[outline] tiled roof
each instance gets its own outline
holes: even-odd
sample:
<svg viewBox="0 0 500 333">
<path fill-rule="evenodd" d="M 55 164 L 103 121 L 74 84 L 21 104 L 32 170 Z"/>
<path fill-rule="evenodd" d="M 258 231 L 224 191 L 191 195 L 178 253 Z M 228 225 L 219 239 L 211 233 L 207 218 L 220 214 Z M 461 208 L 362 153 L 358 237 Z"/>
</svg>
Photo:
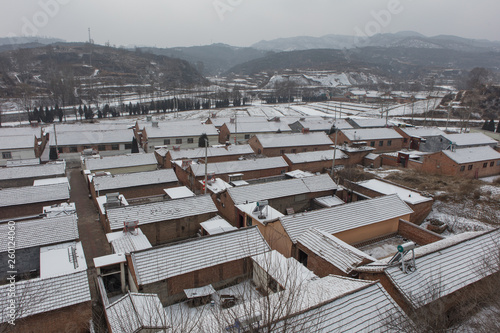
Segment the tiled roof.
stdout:
<svg viewBox="0 0 500 333">
<path fill-rule="evenodd" d="M 138 332 L 142 329 L 149 331 L 154 331 L 169 328 L 168 319 L 161 302 L 157 294 L 129 293 L 106 307 L 107 318 L 112 333 L 123 333 Z"/>
<path fill-rule="evenodd" d="M 365 129 L 354 129 L 342 130 L 342 132 L 349 140 L 354 141 L 380 140 L 383 139 L 402 139 L 402 136 L 398 132 L 393 129 L 389 128 L 367 128 Z"/>
<path fill-rule="evenodd" d="M 113 253 L 128 253 L 153 247 L 147 238 L 139 228 L 136 229 L 136 235 L 129 232 L 117 231 L 119 232 L 109 233 L 106 235 L 113 249 Z"/>
<path fill-rule="evenodd" d="M 406 134 L 411 137 L 421 137 L 419 138 L 434 137 L 446 134 L 445 133 L 445 132 L 436 127 L 401 127 L 400 129 Z"/>
<path fill-rule="evenodd" d="M 165 138 L 188 137 L 186 136 L 195 137 L 199 137 L 202 133 L 206 133 L 208 137 L 209 136 L 217 136 L 218 132 L 214 125 L 210 124 L 201 124 L 200 122 L 192 121 L 168 121 L 164 122 L 159 122 L 159 127 L 154 127 L 150 124 L 144 127 L 146 132 L 149 139 L 158 138 Z"/>
<path fill-rule="evenodd" d="M 233 161 L 214 163 L 207 163 L 207 173 L 215 173 L 215 175 L 219 175 L 231 173 L 237 173 L 256 170 L 273 169 L 283 168 L 287 169 L 288 165 L 282 156 L 277 157 L 263 158 L 237 161 Z M 205 174 L 205 164 L 193 164 L 191 168 L 195 176 L 201 176 Z"/>
<path fill-rule="evenodd" d="M 112 129 L 110 130 L 88 131 L 61 132 L 57 129 L 57 142 L 59 146 L 81 145 L 102 144 L 108 144 L 131 143 L 134 135 L 133 131 L 130 129 Z M 51 146 L 55 146 L 55 136 L 51 134 L 49 142 Z"/>
<path fill-rule="evenodd" d="M 79 238 L 76 213 L 71 215 L 50 218 L 36 219 L 17 223 L 15 231 L 16 233 L 16 249 L 20 249 L 47 245 L 72 241 Z M 7 223 L 2 223 L 0 226 L 0 235 L 8 235 L 9 227 Z M 0 252 L 4 252 L 7 251 L 7 242 L 3 240 L 0 244 Z"/>
<path fill-rule="evenodd" d="M 355 123 L 355 124 L 361 128 L 379 128 L 386 127 L 386 120 L 381 118 L 351 118 L 350 120 Z"/>
<path fill-rule="evenodd" d="M 261 122 L 237 122 L 236 127 L 234 123 L 224 123 L 228 128 L 230 132 L 234 134 L 236 131 L 238 134 L 245 133 L 266 133 L 287 132 L 291 132 L 291 128 L 289 127 L 287 122 L 277 122 L 271 121 L 265 122 L 259 121 Z"/>
<path fill-rule="evenodd" d="M 372 179 L 364 181 L 358 182 L 356 184 L 362 187 L 385 195 L 396 194 L 405 202 L 411 204 L 417 204 L 432 201 L 432 197 L 426 197 L 419 193 L 414 190 L 413 191 L 403 187 L 380 180 L 376 179 Z"/>
<path fill-rule="evenodd" d="M 34 152 L 35 144 L 35 136 L 33 135 L 21 135 L 23 136 L 1 137 L 0 138 L 0 150 L 4 150 L 25 149 L 32 149 Z"/>
<path fill-rule="evenodd" d="M 33 178 L 64 176 L 65 174 L 65 163 L 58 163 L 52 164 L 39 165 L 33 166 L 26 166 L 16 167 L 0 168 L 0 180 L 18 179 L 27 178 Z"/>
<path fill-rule="evenodd" d="M 302 194 L 332 190 L 336 190 L 337 186 L 329 176 L 325 174 L 317 176 L 271 182 L 245 186 L 229 188 L 228 192 L 235 204 L 240 204 L 248 202 L 255 202 L 261 200 L 266 200 Z"/>
<path fill-rule="evenodd" d="M 361 264 L 377 261 L 376 260 L 363 252 L 344 242 L 332 235 L 317 229 L 311 228 L 300 236 L 297 241 L 310 250 L 345 273 L 350 273 L 353 269 Z"/>
<path fill-rule="evenodd" d="M 97 158 L 86 158 L 85 163 L 86 169 L 93 171 L 105 170 L 117 168 L 122 168 L 139 166 L 146 165 L 156 165 L 157 161 L 153 153 L 147 154 L 142 154 L 138 153 L 136 154 L 130 154 L 124 155 L 103 157 Z"/>
<path fill-rule="evenodd" d="M 453 150 L 455 151 L 447 150 L 442 151 L 447 157 L 459 164 L 463 164 L 470 163 L 500 159 L 500 153 L 494 149 L 488 146 L 484 146 L 482 147 L 478 147 L 457 149 Z"/>
<path fill-rule="evenodd" d="M 459 147 L 462 146 L 469 146 L 492 145 L 497 145 L 498 141 L 493 139 L 482 133 L 464 133 L 460 134 L 446 134 L 442 135 L 444 138 Z"/>
<path fill-rule="evenodd" d="M 25 280 L 16 282 L 16 304 L 22 307 L 17 314 L 17 319 L 26 317 L 37 314 L 51 311 L 78 304 L 85 302 L 91 301 L 91 297 L 88 278 L 87 271 L 82 271 L 76 273 L 43 279 L 39 279 Z M 0 299 L 5 300 L 9 299 L 7 295 L 10 290 L 9 284 L 0 286 Z M 0 323 L 6 322 L 9 319 L 5 305 L 0 312 Z"/>
<path fill-rule="evenodd" d="M 243 155 L 247 155 L 254 154 L 254 152 L 250 145 L 231 145 L 226 148 L 222 147 L 218 148 L 214 147 L 208 147 L 207 152 L 208 157 L 222 156 Z M 182 149 L 177 151 L 173 150 L 170 150 L 170 155 L 172 160 L 187 159 L 192 159 L 205 158 L 205 148 L 194 148 L 192 149 Z"/>
<path fill-rule="evenodd" d="M 366 332 L 396 332 L 397 330 L 388 325 L 390 318 L 396 318 L 412 326 L 412 322 L 382 286 L 380 282 L 376 282 L 336 298 L 326 303 L 321 303 L 298 315 L 287 319 L 286 321 L 279 322 L 272 328 L 276 331 L 280 331 L 289 327 L 299 327 L 305 332 Z"/>
<path fill-rule="evenodd" d="M 288 147 L 305 146 L 328 145 L 333 145 L 332 141 L 325 133 L 321 132 L 314 132 L 316 133 L 301 134 L 303 133 L 285 134 L 260 134 L 256 135 L 258 140 L 264 148 Z"/>
<path fill-rule="evenodd" d="M 61 183 L 57 184 L 38 186 L 31 186 L 12 188 L 0 189 L 0 207 L 4 207 L 20 205 L 53 201 L 63 201 L 70 198 L 68 184 Z"/>
<path fill-rule="evenodd" d="M 498 271 L 498 249 L 500 233 L 500 228 L 448 247 L 437 249 L 433 252 L 416 259 L 416 271 L 405 273 L 397 266 L 386 268 L 385 273 L 409 303 L 416 308 L 427 304 L 437 299 L 452 293 Z"/>
<path fill-rule="evenodd" d="M 131 254 L 135 271 L 139 285 L 145 285 L 180 275 L 225 263 L 251 257 L 269 250 L 269 247 L 256 226 L 219 234 L 209 236 L 201 237 L 182 242 L 171 244 L 137 252 Z"/>
<path fill-rule="evenodd" d="M 280 218 L 281 222 L 294 244 L 299 237 L 311 227 L 319 229 L 330 234 L 335 234 L 344 231 L 353 229 L 399 217 L 413 213 L 413 212 L 396 194 L 380 197 L 374 199 L 359 201 L 329 208 L 286 216 Z"/>
<path fill-rule="evenodd" d="M 157 185 L 167 183 L 177 182 L 178 180 L 176 175 L 173 169 L 160 169 L 162 170 L 124 174 L 111 175 L 103 176 L 93 177 L 93 181 L 96 191 L 101 191 L 134 187 L 152 185 Z"/>
<path fill-rule="evenodd" d="M 146 204 L 125 206 L 107 209 L 107 216 L 110 224 L 111 230 L 123 229 L 124 222 L 139 221 L 139 225 L 147 224 L 199 215 L 209 213 L 217 213 L 217 208 L 209 195 L 205 195 L 181 199 L 171 200 Z"/>
<path fill-rule="evenodd" d="M 306 152 L 294 154 L 284 154 L 291 162 L 295 164 L 300 163 L 304 163 L 322 161 L 333 161 L 334 149 L 330 150 Z M 335 157 L 336 160 L 345 159 L 349 157 L 346 154 L 339 150 L 337 150 Z"/>
</svg>

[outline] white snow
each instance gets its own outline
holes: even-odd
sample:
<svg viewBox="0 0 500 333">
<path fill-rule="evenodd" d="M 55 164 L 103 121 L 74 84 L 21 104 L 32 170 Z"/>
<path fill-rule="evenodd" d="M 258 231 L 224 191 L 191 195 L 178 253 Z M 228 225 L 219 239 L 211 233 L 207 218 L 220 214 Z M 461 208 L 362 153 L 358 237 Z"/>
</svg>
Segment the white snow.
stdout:
<svg viewBox="0 0 500 333">
<path fill-rule="evenodd" d="M 396 194 L 404 201 L 411 204 L 417 204 L 429 201 L 432 201 L 432 198 L 422 196 L 420 193 L 413 191 L 378 180 L 374 179 L 365 181 L 359 182 L 357 184 L 364 187 L 386 195 Z"/>
<path fill-rule="evenodd" d="M 191 197 L 195 196 L 195 194 L 185 186 L 179 186 L 181 187 L 176 187 L 172 188 L 164 189 L 164 192 L 172 199 L 179 199 L 184 198 Z"/>
</svg>

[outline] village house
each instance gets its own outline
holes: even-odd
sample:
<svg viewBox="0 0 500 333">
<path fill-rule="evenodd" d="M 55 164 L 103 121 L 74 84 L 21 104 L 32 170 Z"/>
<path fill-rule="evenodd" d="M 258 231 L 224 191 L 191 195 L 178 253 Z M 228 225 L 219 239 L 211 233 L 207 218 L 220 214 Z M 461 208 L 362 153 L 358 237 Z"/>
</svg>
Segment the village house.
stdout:
<svg viewBox="0 0 500 333">
<path fill-rule="evenodd" d="M 173 150 L 175 149 L 166 150 L 160 164 L 164 168 L 173 168 L 173 161 L 185 160 L 188 159 L 205 162 L 205 160 L 209 163 L 214 163 L 232 161 L 251 156 L 255 154 L 252 148 L 248 145 L 228 145 L 230 146 L 218 147 L 198 148 Z M 159 151 L 157 150 L 155 152 L 158 160 Z"/>
<path fill-rule="evenodd" d="M 237 205 L 247 204 L 267 200 L 269 206 L 282 214 L 289 212 L 301 212 L 311 208 L 313 199 L 335 194 L 337 186 L 327 174 L 317 176 L 295 179 L 284 180 L 258 184 L 234 187 L 229 189 L 214 196 L 215 202 L 222 216 L 235 226 L 243 227 L 249 224 L 246 221 L 246 213 L 238 209 Z"/>
<path fill-rule="evenodd" d="M 105 228 L 107 232 L 123 230 L 126 224 L 134 224 L 139 226 L 150 242 L 154 246 L 169 242 L 196 236 L 200 228 L 200 223 L 209 219 L 217 214 L 217 209 L 209 195 L 162 201 L 144 204 L 124 206 L 113 208 L 108 208 L 106 212 L 106 219 Z"/>
<path fill-rule="evenodd" d="M 172 169 L 162 169 L 160 170 L 122 174 L 106 175 L 94 175 L 90 184 L 90 192 L 94 200 L 99 196 L 117 192 L 129 199 L 159 195 L 165 195 L 164 189 L 170 188 L 178 186 L 178 181 L 177 177 Z"/>
<path fill-rule="evenodd" d="M 91 156 L 83 158 L 82 166 L 82 170 L 87 171 L 87 174 L 99 172 L 108 172 L 112 174 L 121 174 L 139 172 L 153 171 L 159 169 L 154 154 L 139 154 L 130 154 L 118 156 L 110 156 L 106 157 L 98 156 Z"/>
<path fill-rule="evenodd" d="M 356 271 L 361 279 L 374 280 L 380 281 L 392 298 L 406 311 L 417 309 L 423 307 L 436 307 L 445 312 L 454 306 L 458 306 L 471 297 L 479 297 L 478 293 L 474 292 L 474 288 L 481 284 L 486 285 L 498 279 L 498 246 L 499 228 L 486 232 L 469 232 L 453 236 L 428 245 L 417 247 L 413 250 L 405 252 L 404 259 L 406 269 L 403 268 L 401 259 L 394 261 L 394 258 L 388 257 L 363 266 L 357 267 Z M 414 252 L 415 261 L 411 260 Z M 472 290 L 472 296 L 468 291 Z"/>
<path fill-rule="evenodd" d="M 336 120 L 332 117 L 303 117 L 294 123 L 288 124 L 294 133 L 315 132 L 324 132 L 329 135 L 332 130 L 332 126 L 338 129 L 347 129 L 354 128 L 344 119 L 338 119 Z"/>
<path fill-rule="evenodd" d="M 485 146 L 490 146 L 491 148 L 495 148 L 498 146 L 499 142 L 482 133 L 464 133 L 460 134 L 446 134 L 442 135 L 441 145 L 436 151 L 444 150 L 448 149 L 452 146 L 457 149 L 466 148 L 471 148 Z"/>
<path fill-rule="evenodd" d="M 224 144 L 228 142 L 232 144 L 246 143 L 249 139 L 258 134 L 292 133 L 292 131 L 287 122 L 277 121 L 259 121 L 255 122 L 241 121 L 237 121 L 233 122 L 225 123 L 220 127 L 219 134 L 219 143 Z"/>
<path fill-rule="evenodd" d="M 346 118 L 346 122 L 351 125 L 351 128 L 356 129 L 377 128 L 383 128 L 392 127 L 392 123 L 387 124 L 387 123 L 386 119 L 380 118 L 366 118 L 362 117 L 364 118 Z M 344 128 L 347 129 L 349 128 Z"/>
<path fill-rule="evenodd" d="M 288 163 L 290 171 L 297 170 L 302 170 L 314 173 L 318 172 L 323 173 L 327 170 L 332 168 L 334 155 L 335 155 L 335 165 L 345 165 L 349 163 L 349 157 L 339 149 L 335 153 L 333 149 L 328 150 L 315 151 L 292 154 L 285 154 L 283 159 Z"/>
<path fill-rule="evenodd" d="M 33 215 L 33 216 L 42 214 L 44 206 L 49 206 L 66 202 L 70 197 L 68 185 L 67 183 L 57 183 L 59 184 L 54 184 L 39 186 L 29 186 L 0 189 L 0 220 L 7 219 L 11 219 L 19 217 Z"/>
<path fill-rule="evenodd" d="M 366 128 L 364 129 L 354 129 L 342 130 L 338 132 L 338 145 L 342 144 L 350 146 L 354 144 L 363 144 L 372 148 L 375 148 L 374 152 L 389 152 L 401 150 L 403 145 L 403 137 L 392 128 Z"/>
<path fill-rule="evenodd" d="M 500 175 L 500 153 L 489 146 L 466 148 L 461 149 L 445 150 L 435 153 L 421 156 L 419 160 L 410 159 L 406 167 L 433 174 L 456 176 L 464 178 L 476 178 Z"/>
<path fill-rule="evenodd" d="M 189 187 L 194 191 L 200 191 L 203 185 L 200 181 L 204 180 L 206 167 L 207 173 L 212 181 L 216 177 L 228 183 L 235 179 L 242 180 L 246 180 L 262 178 L 282 175 L 288 171 L 288 163 L 281 157 L 273 157 L 269 158 L 261 158 L 237 161 L 222 162 L 218 163 L 198 164 L 189 163 L 187 168 L 183 170 L 182 166 L 176 165 L 174 169 L 181 183 Z"/>
<path fill-rule="evenodd" d="M 130 271 L 129 285 L 132 292 L 150 293 L 157 294 L 163 305 L 173 304 L 186 298 L 183 290 L 203 287 L 211 285 L 214 291 L 248 278 L 252 271 L 252 264 L 251 257 L 268 251 L 269 247 L 256 227 L 252 227 L 214 235 L 201 237 L 134 252 L 127 256 L 127 261 Z"/>
<path fill-rule="evenodd" d="M 202 124 L 198 121 L 190 120 L 184 120 L 182 121 L 154 121 L 150 123 L 141 123 L 137 122 L 134 128 L 134 133 L 139 144 L 146 152 L 154 152 L 156 146 L 174 146 L 182 149 L 195 148 L 199 146 L 199 138 L 202 134 L 206 134 L 210 145 L 218 142 L 218 131 L 212 124 Z"/>
<path fill-rule="evenodd" d="M 0 168 L 0 187 L 3 188 L 25 186 L 33 185 L 35 180 L 46 179 L 66 176 L 66 165 L 64 161 L 61 162 L 51 163 L 40 165 L 16 167 L 12 167 Z"/>
<path fill-rule="evenodd" d="M 442 148 L 443 136 L 446 133 L 435 127 L 395 127 L 394 129 L 403 136 L 403 148 L 406 149 L 415 150 L 425 152 L 435 152 L 446 148 Z"/>
<path fill-rule="evenodd" d="M 251 138 L 248 142 L 253 149 L 258 155 L 262 154 L 268 157 L 282 156 L 288 153 L 294 154 L 301 152 L 324 150 L 330 150 L 333 143 L 325 133 L 317 132 L 319 133 L 309 133 L 305 134 L 301 133 L 287 134 L 273 134 L 263 135 L 259 134 Z"/>
</svg>

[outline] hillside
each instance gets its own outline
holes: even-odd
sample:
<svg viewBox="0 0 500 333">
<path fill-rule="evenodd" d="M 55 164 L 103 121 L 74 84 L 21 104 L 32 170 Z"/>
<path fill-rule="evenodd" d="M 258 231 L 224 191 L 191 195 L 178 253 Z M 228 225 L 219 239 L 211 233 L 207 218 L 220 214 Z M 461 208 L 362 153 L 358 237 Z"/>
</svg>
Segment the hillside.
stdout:
<svg viewBox="0 0 500 333">
<path fill-rule="evenodd" d="M 58 43 L 48 46 L 13 50 L 0 53 L 0 97 L 14 98 L 28 95 L 47 96 L 56 100 L 64 98 L 64 103 L 74 103 L 80 99 L 92 100 L 102 94 L 123 94 L 128 92 L 151 93 L 159 89 L 197 85 L 206 83 L 206 81 L 195 68 L 186 61 L 151 54 L 95 45 Z"/>
</svg>

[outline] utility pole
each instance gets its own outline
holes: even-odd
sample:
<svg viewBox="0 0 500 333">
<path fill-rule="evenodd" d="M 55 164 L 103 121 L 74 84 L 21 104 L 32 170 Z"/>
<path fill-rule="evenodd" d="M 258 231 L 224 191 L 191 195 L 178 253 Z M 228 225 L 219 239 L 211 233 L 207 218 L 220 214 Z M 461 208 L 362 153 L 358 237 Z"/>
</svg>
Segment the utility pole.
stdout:
<svg viewBox="0 0 500 333">
<path fill-rule="evenodd" d="M 337 119 L 337 108 L 335 105 L 335 115 L 334 120 L 335 132 L 335 136 L 334 151 L 332 165 L 331 176 L 333 180 L 334 174 L 335 163 L 336 157 L 337 143 L 337 139 L 338 129 L 336 125 Z"/>
<path fill-rule="evenodd" d="M 59 154 L 57 139 L 56 126 L 56 125 L 57 124 L 53 123 L 54 134 L 56 149 L 57 154 Z"/>
<path fill-rule="evenodd" d="M 235 133 L 234 142 L 236 146 L 237 144 L 237 112 L 238 112 L 236 109 L 235 114 Z"/>
<path fill-rule="evenodd" d="M 205 170 L 204 187 L 204 194 L 208 193 L 207 192 L 207 180 L 208 176 L 207 172 L 208 166 L 207 168 L 208 160 L 207 162 L 208 154 L 208 140 L 209 139 L 205 138 Z"/>
<path fill-rule="evenodd" d="M 446 128 L 445 130 L 447 133 L 448 129 L 448 125 L 450 117 L 451 105 L 449 105 L 448 108 L 448 112 L 446 124 Z"/>
</svg>

